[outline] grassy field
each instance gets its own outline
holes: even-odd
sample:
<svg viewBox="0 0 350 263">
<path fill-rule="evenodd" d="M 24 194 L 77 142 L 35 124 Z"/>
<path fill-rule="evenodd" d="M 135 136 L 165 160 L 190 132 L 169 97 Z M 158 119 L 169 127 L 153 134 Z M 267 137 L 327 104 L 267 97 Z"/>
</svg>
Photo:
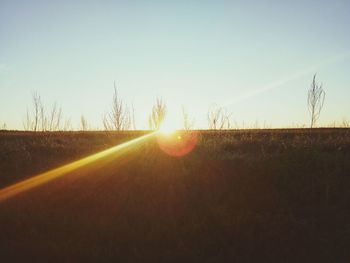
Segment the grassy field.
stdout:
<svg viewBox="0 0 350 263">
<path fill-rule="evenodd" d="M 37 262 L 262 262 L 350 262 L 350 129 L 291 129 L 286 130 L 199 131 L 197 144 L 193 151 L 183 157 L 173 157 L 164 153 L 153 138 L 116 157 L 110 156 L 0 203 L 0 262 L 24 261 Z M 100 132 L 34 133 L 18 132 L 0 132 L 0 186 L 5 187 L 32 176 L 145 134 L 141 132 L 108 133 Z"/>
</svg>

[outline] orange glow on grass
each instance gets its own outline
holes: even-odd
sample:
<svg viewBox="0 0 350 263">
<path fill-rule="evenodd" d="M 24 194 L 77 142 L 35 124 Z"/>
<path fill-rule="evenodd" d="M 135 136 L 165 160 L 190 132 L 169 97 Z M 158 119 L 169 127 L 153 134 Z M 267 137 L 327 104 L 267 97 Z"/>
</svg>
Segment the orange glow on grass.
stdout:
<svg viewBox="0 0 350 263">
<path fill-rule="evenodd" d="M 162 151 L 171 156 L 180 157 L 185 155 L 191 152 L 195 147 L 197 143 L 198 139 L 198 135 L 196 131 L 177 131 L 169 134 L 161 133 L 160 132 L 157 136 L 157 141 L 159 146 Z"/>
</svg>

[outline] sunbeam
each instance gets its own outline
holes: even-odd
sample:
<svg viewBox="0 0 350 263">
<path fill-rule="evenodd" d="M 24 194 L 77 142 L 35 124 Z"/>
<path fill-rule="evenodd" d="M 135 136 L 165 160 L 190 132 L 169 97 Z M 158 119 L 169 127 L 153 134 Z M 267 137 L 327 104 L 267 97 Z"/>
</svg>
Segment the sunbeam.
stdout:
<svg viewBox="0 0 350 263">
<path fill-rule="evenodd" d="M 35 176 L 28 179 L 15 184 L 11 185 L 0 190 L 0 202 L 15 196 L 16 195 L 48 182 L 80 168 L 110 155 L 115 154 L 126 148 L 130 147 L 144 141 L 157 133 L 153 132 L 123 143 L 108 149 L 95 154 L 89 156 L 79 160 L 57 168 L 43 173 Z"/>
<path fill-rule="evenodd" d="M 236 103 L 250 98 L 260 94 L 274 89 L 279 88 L 289 82 L 303 77 L 309 74 L 313 73 L 317 70 L 323 67 L 340 62 L 349 58 L 350 56 L 350 52 L 347 52 L 331 57 L 319 63 L 303 69 L 299 71 L 293 73 L 286 77 L 277 80 L 260 87 L 239 95 L 234 98 L 229 100 L 222 104 L 225 107 L 230 106 Z"/>
</svg>

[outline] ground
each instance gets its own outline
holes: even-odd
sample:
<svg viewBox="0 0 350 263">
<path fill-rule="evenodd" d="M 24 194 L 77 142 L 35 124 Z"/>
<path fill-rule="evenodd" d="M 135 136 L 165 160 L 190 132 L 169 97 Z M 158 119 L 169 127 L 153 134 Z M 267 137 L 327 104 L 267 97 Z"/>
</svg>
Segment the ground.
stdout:
<svg viewBox="0 0 350 263">
<path fill-rule="evenodd" d="M 129 148 L 121 154 L 109 156 L 0 202 L 0 257 L 2 262 L 75 262 L 79 261 L 98 262 L 348 262 L 350 258 L 350 148 L 350 129 L 294 129 L 288 130 L 216 131 L 199 131 L 196 145 L 192 151 L 181 157 L 170 156 L 160 149 L 156 137 Z M 3 188 L 49 170 L 145 134 L 141 132 L 108 133 L 102 132 L 33 133 L 19 132 L 0 132 L 0 186 Z"/>
</svg>

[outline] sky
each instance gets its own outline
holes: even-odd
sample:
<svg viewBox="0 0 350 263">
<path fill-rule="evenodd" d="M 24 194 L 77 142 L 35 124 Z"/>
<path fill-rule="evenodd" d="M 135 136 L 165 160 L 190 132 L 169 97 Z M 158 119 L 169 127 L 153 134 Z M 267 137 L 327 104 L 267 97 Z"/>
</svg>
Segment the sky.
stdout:
<svg viewBox="0 0 350 263">
<path fill-rule="evenodd" d="M 207 128 L 207 110 L 215 105 L 225 107 L 239 127 L 301 127 L 309 124 L 307 105 L 307 92 L 315 72 L 326 93 L 325 103 L 318 124 L 324 126 L 350 118 L 350 0 L 275 1 L 271 0 L 204 1 L 88 1 L 58 1 L 0 0 L 0 126 L 5 122 L 8 129 L 23 129 L 23 121 L 27 108 L 31 108 L 31 96 L 34 91 L 39 93 L 47 109 L 56 101 L 62 108 L 64 119 L 70 119 L 75 129 L 79 128 L 80 117 L 84 115 L 92 129 L 102 129 L 102 116 L 110 109 L 113 93 L 113 83 L 116 83 L 119 95 L 124 102 L 134 106 L 137 129 L 148 129 L 148 116 L 157 97 L 162 99 L 167 103 L 169 120 L 180 125 L 182 117 L 180 108 L 184 107 L 195 123 L 195 128 Z"/>
</svg>

